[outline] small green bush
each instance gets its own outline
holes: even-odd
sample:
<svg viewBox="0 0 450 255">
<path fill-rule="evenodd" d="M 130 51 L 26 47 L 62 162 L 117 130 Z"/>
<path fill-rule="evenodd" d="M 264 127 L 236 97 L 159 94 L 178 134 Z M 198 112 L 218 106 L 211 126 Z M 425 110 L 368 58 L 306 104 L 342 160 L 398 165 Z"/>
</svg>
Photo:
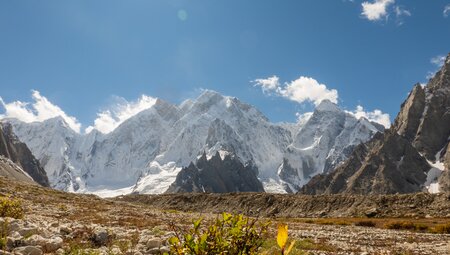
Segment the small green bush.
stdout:
<svg viewBox="0 0 450 255">
<path fill-rule="evenodd" d="M 259 248 L 263 245 L 267 232 L 269 226 L 269 222 L 259 223 L 255 219 L 253 220 L 242 215 L 232 215 L 224 212 L 221 216 L 208 226 L 202 226 L 202 218 L 193 222 L 193 226 L 188 230 L 183 231 L 173 226 L 175 234 L 168 241 L 170 248 L 170 254 L 185 255 L 229 254 L 238 255 L 250 255 L 257 254 Z"/>
<path fill-rule="evenodd" d="M 18 219 L 23 218 L 24 214 L 24 213 L 21 201 L 17 199 L 13 199 L 5 197 L 0 197 L 0 217 L 9 217 Z"/>
</svg>

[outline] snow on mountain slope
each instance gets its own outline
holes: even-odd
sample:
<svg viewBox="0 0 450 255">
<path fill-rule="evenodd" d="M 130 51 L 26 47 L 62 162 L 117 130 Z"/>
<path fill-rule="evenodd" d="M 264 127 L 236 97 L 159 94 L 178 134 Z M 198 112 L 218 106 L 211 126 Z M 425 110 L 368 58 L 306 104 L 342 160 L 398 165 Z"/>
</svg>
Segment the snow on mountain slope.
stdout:
<svg viewBox="0 0 450 255">
<path fill-rule="evenodd" d="M 323 100 L 316 108 L 312 115 L 293 138 L 293 143 L 287 147 L 287 151 L 284 156 L 283 163 L 278 170 L 280 177 L 285 183 L 287 189 L 294 192 L 309 181 L 312 177 L 320 173 L 325 173 L 329 171 L 345 160 L 352 151 L 355 146 L 371 138 L 377 132 L 381 131 L 364 118 L 358 120 L 352 115 L 341 110 L 333 103 L 328 100 Z"/>
<path fill-rule="evenodd" d="M 344 160 L 355 144 L 368 140 L 378 129 L 365 119 L 357 119 L 328 101 L 323 101 L 314 112 L 295 124 L 273 124 L 255 108 L 232 97 L 227 97 L 213 91 L 206 91 L 195 100 L 188 100 L 177 106 L 168 103 L 158 99 L 152 106 L 125 121 L 110 133 L 105 134 L 95 131 L 81 135 L 71 130 L 61 117 L 42 122 L 24 123 L 17 120 L 9 119 L 18 137 L 27 144 L 46 170 L 53 187 L 60 189 L 78 192 L 96 192 L 104 196 L 122 192 L 163 193 L 175 179 L 181 168 L 187 166 L 205 152 L 210 157 L 217 153 L 233 153 L 244 163 L 251 163 L 258 168 L 259 178 L 268 192 L 294 191 L 315 174 L 325 172 Z"/>
</svg>

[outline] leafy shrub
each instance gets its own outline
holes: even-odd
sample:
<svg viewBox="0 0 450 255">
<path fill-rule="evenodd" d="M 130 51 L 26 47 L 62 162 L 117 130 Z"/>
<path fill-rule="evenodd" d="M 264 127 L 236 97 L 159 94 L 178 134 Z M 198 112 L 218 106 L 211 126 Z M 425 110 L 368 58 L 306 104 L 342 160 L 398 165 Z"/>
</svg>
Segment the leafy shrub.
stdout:
<svg viewBox="0 0 450 255">
<path fill-rule="evenodd" d="M 368 220 L 361 220 L 363 221 L 359 221 L 355 222 L 355 226 L 370 227 L 375 227 L 376 225 L 376 223 L 372 221 Z"/>
<path fill-rule="evenodd" d="M 189 230 L 183 231 L 172 226 L 175 233 L 168 241 L 169 243 L 171 254 L 184 255 L 202 255 L 213 254 L 248 255 L 257 254 L 258 250 L 262 245 L 267 234 L 269 222 L 262 223 L 258 223 L 256 219 L 253 220 L 242 215 L 233 215 L 224 213 L 211 224 L 208 226 L 202 226 L 202 218 L 193 222 L 193 226 Z"/>
<path fill-rule="evenodd" d="M 13 199 L 5 197 L 0 197 L 0 217 L 9 217 L 18 219 L 23 218 L 24 214 L 21 201 L 17 199 Z"/>
</svg>

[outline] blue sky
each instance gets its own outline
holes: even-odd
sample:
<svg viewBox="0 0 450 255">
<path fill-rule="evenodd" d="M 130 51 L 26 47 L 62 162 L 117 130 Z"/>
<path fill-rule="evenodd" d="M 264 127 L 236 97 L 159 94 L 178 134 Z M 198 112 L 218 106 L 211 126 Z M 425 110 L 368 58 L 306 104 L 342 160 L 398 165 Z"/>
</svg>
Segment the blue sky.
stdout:
<svg viewBox="0 0 450 255">
<path fill-rule="evenodd" d="M 175 103 L 197 96 L 202 89 L 211 89 L 240 99 L 255 106 L 273 121 L 295 121 L 297 113 L 311 110 L 315 99 L 300 99 L 272 90 L 264 93 L 261 86 L 255 86 L 254 80 L 277 76 L 280 89 L 303 76 L 326 86 L 326 91 L 336 90 L 338 105 L 352 111 L 360 104 L 367 111 L 379 109 L 395 118 L 402 101 L 415 83 L 426 82 L 427 73 L 437 70 L 438 66 L 431 59 L 450 53 L 450 0 L 380 0 L 360 1 L 356 0 L 252 1 L 211 1 L 207 0 L 187 1 L 57 1 L 10 1 L 0 0 L 0 96 L 6 104 L 14 101 L 31 102 L 31 90 L 37 90 L 53 104 L 59 106 L 68 116 L 73 116 L 86 127 L 93 124 L 99 112 L 109 109 L 119 102 L 136 101 L 143 94 Z"/>
</svg>

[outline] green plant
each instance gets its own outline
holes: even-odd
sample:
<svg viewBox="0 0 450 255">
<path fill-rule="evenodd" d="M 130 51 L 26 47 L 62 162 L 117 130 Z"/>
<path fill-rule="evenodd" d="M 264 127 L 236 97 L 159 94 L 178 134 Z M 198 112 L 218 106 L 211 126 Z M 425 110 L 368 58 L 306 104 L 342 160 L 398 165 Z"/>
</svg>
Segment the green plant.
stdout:
<svg viewBox="0 0 450 255">
<path fill-rule="evenodd" d="M 0 197 L 0 217 L 9 217 L 18 219 L 23 218 L 24 214 L 21 201 L 17 199 L 13 199 L 6 197 Z"/>
<path fill-rule="evenodd" d="M 213 222 L 208 226 L 202 226 L 202 219 L 194 220 L 192 228 L 182 231 L 178 228 L 172 225 L 175 235 L 171 237 L 168 241 L 170 248 L 170 254 L 185 255 L 202 255 L 213 254 L 248 255 L 257 254 L 258 250 L 262 245 L 267 234 L 269 222 L 259 223 L 256 219 L 252 219 L 239 215 L 235 215 L 224 213 Z"/>
<path fill-rule="evenodd" d="M 124 255 L 131 247 L 131 241 L 129 240 L 117 240 L 113 242 L 113 245 L 116 245 Z"/>
</svg>

